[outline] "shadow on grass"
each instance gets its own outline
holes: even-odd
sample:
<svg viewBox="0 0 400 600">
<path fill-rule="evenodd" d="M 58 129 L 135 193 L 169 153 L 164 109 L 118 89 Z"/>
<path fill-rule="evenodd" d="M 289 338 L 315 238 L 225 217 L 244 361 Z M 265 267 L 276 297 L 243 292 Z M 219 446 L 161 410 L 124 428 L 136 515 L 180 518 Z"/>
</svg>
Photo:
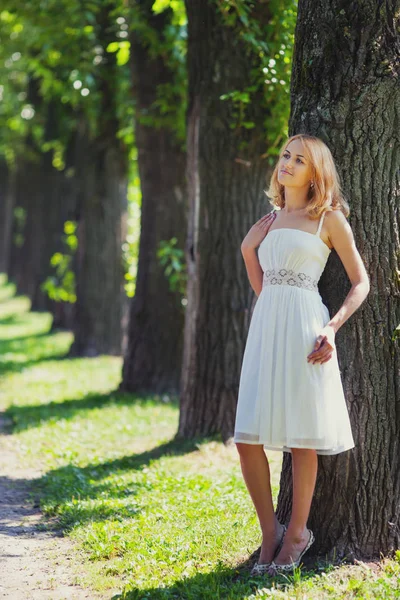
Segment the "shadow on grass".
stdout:
<svg viewBox="0 0 400 600">
<path fill-rule="evenodd" d="M 0 340 L 0 353 L 2 354 L 8 351 L 14 351 L 14 347 L 25 342 L 33 342 L 38 339 L 44 338 L 49 336 L 68 332 L 68 330 L 58 329 L 50 330 L 47 326 L 46 329 L 27 335 L 13 335 L 12 338 Z M 9 348 L 10 350 L 6 349 Z"/>
<path fill-rule="evenodd" d="M 146 452 L 95 466 L 79 469 L 71 466 L 51 472 L 48 476 L 35 481 L 0 477 L 0 488 L 2 500 L 0 504 L 0 534 L 8 536 L 32 536 L 42 532 L 55 536 L 63 535 L 67 528 L 60 528 L 59 522 L 46 519 L 23 525 L 15 525 L 16 513 L 23 520 L 38 513 L 37 505 L 32 494 L 44 493 L 44 500 L 50 500 L 46 486 L 46 481 L 49 477 L 58 490 L 60 502 L 71 501 L 70 514 L 70 526 L 113 518 L 132 517 L 140 512 L 140 508 L 134 506 L 128 511 L 107 507 L 105 504 L 95 509 L 92 504 L 85 508 L 80 508 L 73 502 L 74 498 L 94 498 L 105 490 L 109 490 L 109 486 L 104 485 L 84 490 L 82 483 L 85 479 L 104 476 L 121 469 L 139 469 L 147 465 L 152 461 L 167 455 L 181 455 L 198 449 L 194 441 L 176 441 L 172 440 Z M 238 600 L 256 593 L 258 589 L 278 587 L 282 593 L 299 577 L 292 576 L 272 578 L 250 576 L 250 570 L 258 554 L 259 549 L 246 560 L 233 567 L 220 564 L 210 573 L 198 573 L 191 577 L 186 577 L 168 586 L 142 588 L 130 587 L 123 593 L 115 595 L 112 600 L 233 600 Z M 138 495 L 145 488 L 147 484 L 135 484 L 134 490 L 130 489 L 125 493 Z M 316 572 L 310 568 L 301 572 L 301 581 L 314 577 Z M 70 476 L 72 472 L 78 485 L 71 487 Z M 117 494 L 121 496 L 122 490 Z"/>
<path fill-rule="evenodd" d="M 43 348 L 43 354 L 34 359 L 20 360 L 8 360 L 3 357 L 7 356 L 7 351 L 3 350 L 5 342 L 3 341 L 0 345 L 0 376 L 6 375 L 9 373 L 19 373 L 25 369 L 44 362 L 55 360 L 63 360 L 69 357 L 65 351 L 65 350 L 57 352 L 53 349 L 49 349 Z M 28 355 L 24 353 L 30 350 L 25 350 L 22 346 L 19 354 L 27 356 Z M 53 335 L 58 335 L 55 333 L 53 334 L 47 334 L 45 339 L 49 339 Z M 16 346 L 13 346 L 13 350 L 9 352 L 17 353 Z"/>
<path fill-rule="evenodd" d="M 258 590 L 271 590 L 269 598 L 275 596 L 274 592 L 279 590 L 280 596 L 298 581 L 303 581 L 314 578 L 317 573 L 312 569 L 303 569 L 299 575 L 280 576 L 273 578 L 267 576 L 255 577 L 250 576 L 251 561 L 247 560 L 233 568 L 226 567 L 222 564 L 210 573 L 199 573 L 191 577 L 186 577 L 169 586 L 150 587 L 144 589 L 128 587 L 125 592 L 113 596 L 111 600 L 220 600 L 238 600 L 254 596 Z M 296 597 L 292 594 L 284 597 Z"/>
<path fill-rule="evenodd" d="M 43 477 L 32 482 L 32 488 L 35 499 L 45 508 L 51 506 L 52 508 L 47 511 L 50 516 L 59 515 L 55 527 L 67 532 L 71 527 L 89 522 L 96 522 L 111 519 L 131 518 L 140 511 L 139 505 L 134 499 L 143 489 L 147 490 L 149 484 L 145 483 L 114 481 L 107 480 L 108 476 L 124 471 L 138 471 L 148 466 L 154 461 L 167 456 L 181 456 L 198 450 L 198 444 L 215 438 L 200 438 L 191 440 L 179 440 L 173 439 L 141 453 L 87 466 L 82 468 L 70 465 L 49 471 Z M 113 500 L 120 499 L 132 495 L 132 501 L 123 506 L 113 506 Z M 98 501 L 95 505 L 91 500 Z"/>
<path fill-rule="evenodd" d="M 81 399 L 67 399 L 60 402 L 51 402 L 44 404 L 30 406 L 26 405 L 19 406 L 15 405 L 10 406 L 4 413 L 8 418 L 12 419 L 17 431 L 22 431 L 42 425 L 46 421 L 57 419 L 68 420 L 73 418 L 78 414 L 84 411 L 100 409 L 111 405 L 128 406 L 135 404 L 150 405 L 165 404 L 159 396 L 146 396 L 121 392 L 120 393 L 117 389 L 106 394 L 89 393 Z M 178 399 L 174 397 L 167 403 L 173 407 L 178 405 Z M 91 360 L 89 359 L 70 359 L 66 356 L 63 360 Z"/>
<path fill-rule="evenodd" d="M 24 314 L 29 314 L 27 313 L 29 312 L 26 311 L 19 313 L 12 313 L 14 312 L 5 315 L 5 316 L 0 317 L 0 324 L 5 325 L 18 325 L 21 323 L 21 319 L 19 319 L 20 316 Z"/>
<path fill-rule="evenodd" d="M 64 343 L 60 346 L 56 336 L 65 335 L 66 331 L 51 330 L 51 318 L 44 319 L 42 314 L 29 312 L 25 306 L 19 310 L 14 310 L 9 314 L 0 316 L 0 327 L 6 327 L 17 328 L 14 336 L 12 329 L 7 336 L 0 340 L 0 375 L 4 376 L 8 373 L 15 373 L 43 361 L 58 360 L 66 357 L 70 347 Z M 21 330 L 25 326 L 32 330 L 32 326 L 38 330 L 26 335 Z M 24 297 L 18 297 L 14 300 L 19 300 Z M 5 330 L 0 329 L 1 334 Z"/>
<path fill-rule="evenodd" d="M 58 361 L 67 359 L 68 357 L 65 352 L 60 352 L 58 353 L 53 353 L 49 355 L 42 356 L 35 359 L 23 361 L 9 361 L 1 359 L 0 366 L 0 376 L 4 376 L 5 374 L 10 373 L 20 372 L 25 369 L 32 366 L 49 361 Z"/>
</svg>

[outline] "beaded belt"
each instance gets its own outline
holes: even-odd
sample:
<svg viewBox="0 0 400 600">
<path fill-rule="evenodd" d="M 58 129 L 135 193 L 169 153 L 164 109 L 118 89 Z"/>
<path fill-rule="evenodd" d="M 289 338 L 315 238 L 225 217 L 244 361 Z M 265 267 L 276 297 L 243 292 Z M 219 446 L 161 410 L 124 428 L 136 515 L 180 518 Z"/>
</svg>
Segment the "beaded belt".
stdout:
<svg viewBox="0 0 400 600">
<path fill-rule="evenodd" d="M 264 271 L 263 280 L 263 287 L 266 285 L 287 285 L 294 286 L 318 292 L 318 281 L 312 278 L 308 275 L 302 272 L 296 272 L 292 270 L 288 270 L 283 268 L 278 270 L 271 269 Z"/>
</svg>

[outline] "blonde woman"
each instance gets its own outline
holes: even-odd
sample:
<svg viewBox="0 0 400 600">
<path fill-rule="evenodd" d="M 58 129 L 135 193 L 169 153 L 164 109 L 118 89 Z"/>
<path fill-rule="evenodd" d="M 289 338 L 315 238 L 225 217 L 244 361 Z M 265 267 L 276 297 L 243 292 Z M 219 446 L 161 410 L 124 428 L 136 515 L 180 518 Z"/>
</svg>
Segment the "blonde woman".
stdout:
<svg viewBox="0 0 400 600">
<path fill-rule="evenodd" d="M 275 209 L 252 226 L 242 243 L 241 249 L 250 283 L 258 298 L 251 319 L 241 372 L 234 438 L 239 454 L 243 476 L 258 516 L 262 535 L 262 543 L 259 561 L 253 566 L 252 575 L 290 571 L 297 565 L 314 540 L 313 532 L 306 527 L 316 480 L 318 462 L 317 455 L 331 455 L 350 450 L 354 444 L 339 368 L 335 344 L 335 333 L 363 302 L 369 292 L 369 279 L 347 219 L 349 207 L 342 195 L 337 172 L 331 152 L 321 139 L 300 133 L 292 137 L 283 145 L 267 193 Z M 292 452 L 293 500 L 290 522 L 286 526 L 278 522 L 274 510 L 271 491 L 269 463 L 263 448 Z M 332 250 L 336 250 L 351 282 L 351 288 L 338 312 L 331 318 L 316 286 Z"/>
</svg>

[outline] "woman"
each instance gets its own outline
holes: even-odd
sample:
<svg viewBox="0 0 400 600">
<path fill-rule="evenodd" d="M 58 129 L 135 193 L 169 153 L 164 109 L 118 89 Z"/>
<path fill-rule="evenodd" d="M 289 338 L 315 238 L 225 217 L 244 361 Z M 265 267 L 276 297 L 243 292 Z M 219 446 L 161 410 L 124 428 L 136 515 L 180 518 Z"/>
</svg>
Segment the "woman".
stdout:
<svg viewBox="0 0 400 600">
<path fill-rule="evenodd" d="M 262 543 L 259 561 L 252 570 L 252 574 L 285 572 L 299 565 L 302 557 L 314 541 L 314 534 L 306 528 L 317 474 L 317 454 L 336 454 L 353 448 L 354 444 L 340 374 L 335 345 L 335 333 L 364 301 L 369 291 L 369 279 L 347 219 L 349 208 L 341 193 L 338 175 L 330 150 L 319 138 L 300 134 L 291 137 L 282 148 L 267 193 L 275 210 L 261 218 L 250 230 L 242 242 L 241 249 L 250 283 L 258 298 L 251 319 L 241 372 L 234 438 L 239 453 L 243 476 L 255 507 L 261 527 Z M 287 528 L 276 519 L 272 500 L 269 464 L 263 448 L 292 452 L 293 500 L 291 518 Z M 318 291 L 317 283 L 334 247 L 353 285 L 339 310 L 331 319 Z"/>
</svg>

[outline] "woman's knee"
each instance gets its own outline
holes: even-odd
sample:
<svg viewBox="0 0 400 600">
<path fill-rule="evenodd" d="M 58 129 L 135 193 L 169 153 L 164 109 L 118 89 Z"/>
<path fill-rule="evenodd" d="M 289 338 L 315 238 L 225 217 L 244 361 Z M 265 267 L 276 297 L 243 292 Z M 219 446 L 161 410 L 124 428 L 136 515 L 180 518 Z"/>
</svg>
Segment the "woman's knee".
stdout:
<svg viewBox="0 0 400 600">
<path fill-rule="evenodd" d="M 236 447 L 238 452 L 240 456 L 245 458 L 250 456 L 254 456 L 258 454 L 263 451 L 263 446 L 261 445 L 248 444 L 240 442 L 236 442 Z"/>
<path fill-rule="evenodd" d="M 315 449 L 301 448 L 291 448 L 292 455 L 304 457 L 317 456 L 316 450 Z"/>
</svg>

